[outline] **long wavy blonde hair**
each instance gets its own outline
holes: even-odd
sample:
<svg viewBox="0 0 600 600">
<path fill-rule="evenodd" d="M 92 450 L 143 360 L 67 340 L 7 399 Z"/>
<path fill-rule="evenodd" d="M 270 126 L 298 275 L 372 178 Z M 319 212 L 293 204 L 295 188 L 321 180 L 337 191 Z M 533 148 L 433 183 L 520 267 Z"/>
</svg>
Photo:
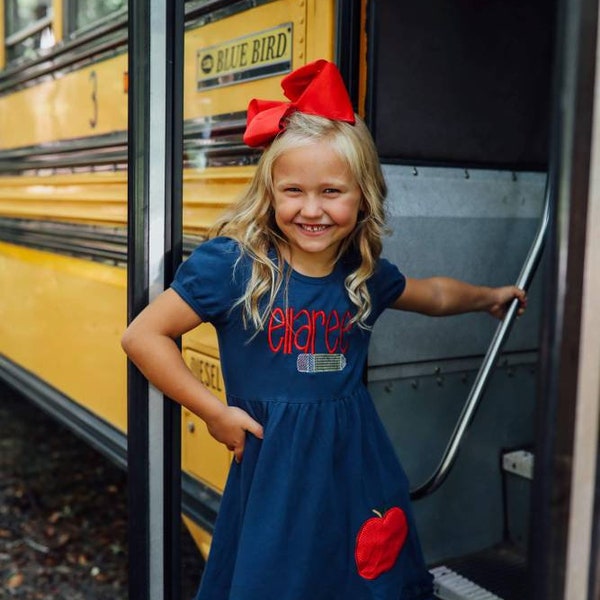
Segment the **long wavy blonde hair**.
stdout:
<svg viewBox="0 0 600 600">
<path fill-rule="evenodd" d="M 262 154 L 248 189 L 244 194 L 215 225 L 210 236 L 223 235 L 237 240 L 243 252 L 252 258 L 252 270 L 245 292 L 237 304 L 243 306 L 244 324 L 252 323 L 257 331 L 265 327 L 275 299 L 284 281 L 285 264 L 281 249 L 289 245 L 276 224 L 273 206 L 274 190 L 272 172 L 276 160 L 288 150 L 326 140 L 345 163 L 361 189 L 362 203 L 356 227 L 340 246 L 336 261 L 350 252 L 357 256 L 356 267 L 345 279 L 345 287 L 351 301 L 358 309 L 352 321 L 362 328 L 369 329 L 367 319 L 371 311 L 371 300 L 366 282 L 373 273 L 382 249 L 382 237 L 385 226 L 385 220 L 383 203 L 387 190 L 374 143 L 366 126 L 357 115 L 355 125 L 311 115 L 295 112 L 289 118 L 285 129 Z M 269 255 L 271 248 L 275 251 L 276 260 Z"/>
</svg>

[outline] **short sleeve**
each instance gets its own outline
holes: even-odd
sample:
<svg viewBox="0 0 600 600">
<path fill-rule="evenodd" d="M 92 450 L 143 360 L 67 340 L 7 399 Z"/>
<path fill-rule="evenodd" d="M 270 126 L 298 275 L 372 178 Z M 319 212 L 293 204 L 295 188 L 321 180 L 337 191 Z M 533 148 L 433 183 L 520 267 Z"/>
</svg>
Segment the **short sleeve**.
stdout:
<svg viewBox="0 0 600 600">
<path fill-rule="evenodd" d="M 380 257 L 375 271 L 369 282 L 369 289 L 371 296 L 372 308 L 372 312 L 369 320 L 375 321 L 384 310 L 392 305 L 395 300 L 401 295 L 405 288 L 406 282 L 405 276 L 401 273 L 397 267 L 386 259 Z"/>
<path fill-rule="evenodd" d="M 239 282 L 239 275 L 237 265 L 240 254 L 239 244 L 230 238 L 218 237 L 203 243 L 195 249 L 189 258 L 181 264 L 170 287 L 181 296 L 184 301 L 188 303 L 204 322 L 210 322 L 215 324 L 226 318 L 232 306 L 243 293 L 243 289 Z"/>
</svg>

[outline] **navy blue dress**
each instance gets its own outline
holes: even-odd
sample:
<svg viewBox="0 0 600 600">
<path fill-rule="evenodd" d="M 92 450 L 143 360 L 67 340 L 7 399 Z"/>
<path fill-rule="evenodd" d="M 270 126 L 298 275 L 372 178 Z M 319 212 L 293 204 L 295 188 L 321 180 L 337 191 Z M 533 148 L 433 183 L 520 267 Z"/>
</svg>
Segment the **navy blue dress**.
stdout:
<svg viewBox="0 0 600 600">
<path fill-rule="evenodd" d="M 350 267 L 340 260 L 330 275 L 314 279 L 291 270 L 286 291 L 277 298 L 264 330 L 252 338 L 253 331 L 244 329 L 241 308 L 234 303 L 243 294 L 250 271 L 250 258 L 241 256 L 237 242 L 221 236 L 202 244 L 178 270 L 172 287 L 204 320 L 213 324 L 217 331 L 228 404 L 244 409 L 265 428 L 263 441 L 248 434 L 242 463 L 232 465 L 220 507 L 211 548 L 197 600 L 432 600 L 431 576 L 425 567 L 411 512 L 408 483 L 362 379 L 370 333 L 349 322 L 355 309 L 345 293 L 344 280 Z M 382 258 L 369 284 L 373 307 L 370 324 L 402 293 L 406 281 L 396 267 Z"/>
</svg>

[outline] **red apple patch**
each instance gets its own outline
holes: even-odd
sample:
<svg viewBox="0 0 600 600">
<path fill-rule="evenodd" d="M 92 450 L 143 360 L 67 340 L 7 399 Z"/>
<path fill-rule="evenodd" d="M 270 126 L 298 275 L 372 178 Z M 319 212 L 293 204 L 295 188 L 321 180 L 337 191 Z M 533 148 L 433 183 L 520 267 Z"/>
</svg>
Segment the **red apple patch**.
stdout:
<svg viewBox="0 0 600 600">
<path fill-rule="evenodd" d="M 355 559 L 359 575 L 366 579 L 372 580 L 392 568 L 405 542 L 408 531 L 407 521 L 404 511 L 397 507 L 393 507 L 383 514 L 373 510 L 379 516 L 368 519 L 362 526 L 357 534 L 355 550 Z"/>
</svg>

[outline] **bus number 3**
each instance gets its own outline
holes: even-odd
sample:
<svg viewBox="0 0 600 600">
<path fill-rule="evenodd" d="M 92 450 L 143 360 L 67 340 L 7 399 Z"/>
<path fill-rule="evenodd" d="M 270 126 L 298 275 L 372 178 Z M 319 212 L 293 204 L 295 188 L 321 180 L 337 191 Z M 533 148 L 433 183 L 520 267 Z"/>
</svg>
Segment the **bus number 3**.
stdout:
<svg viewBox="0 0 600 600">
<path fill-rule="evenodd" d="M 97 124 L 98 114 L 97 89 L 97 75 L 96 71 L 91 71 L 89 79 L 90 79 L 92 86 L 92 91 L 91 96 L 93 108 L 93 117 L 89 119 L 89 123 L 91 128 L 95 128 Z"/>
</svg>

